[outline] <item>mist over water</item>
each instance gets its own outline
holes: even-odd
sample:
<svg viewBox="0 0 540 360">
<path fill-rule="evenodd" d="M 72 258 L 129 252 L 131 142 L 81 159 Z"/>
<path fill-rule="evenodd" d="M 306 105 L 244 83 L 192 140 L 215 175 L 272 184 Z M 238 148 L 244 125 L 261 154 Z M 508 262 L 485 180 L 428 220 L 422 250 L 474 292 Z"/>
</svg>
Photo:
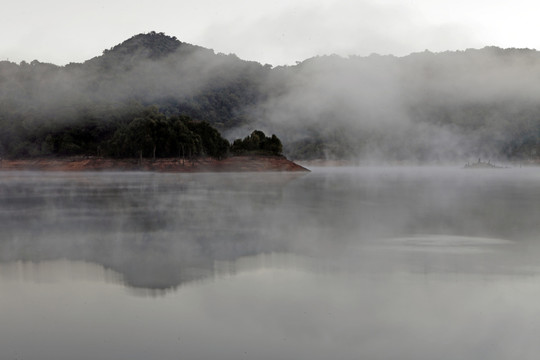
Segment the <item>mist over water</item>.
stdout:
<svg viewBox="0 0 540 360">
<path fill-rule="evenodd" d="M 262 359 L 292 358 L 301 359 L 389 359 L 509 358 L 533 359 L 540 349 L 534 337 L 540 327 L 537 314 L 539 292 L 540 172 L 535 168 L 467 170 L 456 167 L 364 167 L 356 168 L 316 168 L 309 174 L 264 173 L 208 174 L 0 172 L 0 353 L 8 358 L 41 359 L 145 359 L 149 358 Z"/>
</svg>

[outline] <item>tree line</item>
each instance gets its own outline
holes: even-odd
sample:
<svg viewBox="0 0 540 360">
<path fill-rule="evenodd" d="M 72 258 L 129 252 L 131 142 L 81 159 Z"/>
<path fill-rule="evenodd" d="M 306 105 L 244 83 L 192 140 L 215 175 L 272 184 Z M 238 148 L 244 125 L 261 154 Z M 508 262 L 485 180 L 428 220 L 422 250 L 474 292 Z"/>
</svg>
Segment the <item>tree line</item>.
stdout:
<svg viewBox="0 0 540 360">
<path fill-rule="evenodd" d="M 243 140 L 237 139 L 232 144 L 206 121 L 197 121 L 185 115 L 175 115 L 167 116 L 155 106 L 143 107 L 135 104 L 134 108 L 113 111 L 105 116 L 100 117 L 97 113 L 88 113 L 80 115 L 85 121 L 53 121 L 38 124 L 10 119 L 0 118 L 0 156 L 12 158 L 55 156 L 74 156 L 79 155 L 121 158 L 163 158 L 172 157 L 191 158 L 206 156 L 220 159 L 230 155 L 241 155 L 247 152 L 279 155 L 282 151 L 281 141 L 274 135 L 268 137 L 261 131 L 257 130 Z"/>
</svg>

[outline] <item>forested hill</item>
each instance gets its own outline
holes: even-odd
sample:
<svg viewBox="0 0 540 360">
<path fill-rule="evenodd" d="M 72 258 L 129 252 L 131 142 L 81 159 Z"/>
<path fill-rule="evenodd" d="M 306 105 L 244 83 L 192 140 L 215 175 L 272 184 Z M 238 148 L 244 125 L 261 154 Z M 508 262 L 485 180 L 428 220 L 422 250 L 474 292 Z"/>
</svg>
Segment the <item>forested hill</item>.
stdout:
<svg viewBox="0 0 540 360">
<path fill-rule="evenodd" d="M 306 60 L 294 66 L 276 67 L 242 60 L 234 55 L 216 54 L 212 50 L 185 43 L 162 33 L 150 33 L 137 35 L 85 62 L 58 66 L 35 61 L 16 63 L 0 61 L 0 156 L 39 156 L 51 151 L 49 134 L 58 134 L 59 129 L 90 129 L 94 137 L 110 132 L 120 122 L 128 123 L 151 104 L 167 119 L 186 116 L 198 121 L 205 121 L 223 133 L 231 141 L 257 129 L 277 134 L 283 142 L 285 154 L 295 158 L 344 158 L 398 161 L 464 161 L 470 158 L 513 159 L 539 159 L 540 152 L 540 53 L 534 50 L 489 48 L 435 54 L 427 52 L 401 57 L 375 55 L 364 57 L 321 56 Z M 100 153 L 98 148 L 89 143 L 85 150 L 91 155 Z"/>
<path fill-rule="evenodd" d="M 175 38 L 159 33 L 153 33 L 137 35 L 83 63 L 71 63 L 63 67 L 42 63 L 36 60 L 30 63 L 22 62 L 18 65 L 10 62 L 0 62 L 0 98 L 3 115 L 26 117 L 42 121 L 59 120 L 72 121 L 85 113 L 102 113 L 104 107 L 118 109 L 137 103 L 144 105 L 157 105 L 168 114 L 187 115 L 199 120 L 206 120 L 221 129 L 234 127 L 246 120 L 241 110 L 248 105 L 257 103 L 260 83 L 264 76 L 266 68 L 257 63 L 243 61 L 232 55 L 216 54 L 211 50 L 181 42 Z"/>
</svg>

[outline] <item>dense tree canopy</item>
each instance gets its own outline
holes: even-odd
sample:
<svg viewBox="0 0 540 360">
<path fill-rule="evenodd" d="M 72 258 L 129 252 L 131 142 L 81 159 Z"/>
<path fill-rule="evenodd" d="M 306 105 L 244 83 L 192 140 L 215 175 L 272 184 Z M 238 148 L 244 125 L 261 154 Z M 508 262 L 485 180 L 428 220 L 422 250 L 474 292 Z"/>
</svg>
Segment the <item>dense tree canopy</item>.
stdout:
<svg viewBox="0 0 540 360">
<path fill-rule="evenodd" d="M 0 137 L 0 155 L 8 157 L 29 157 L 55 155 L 67 156 L 76 155 L 107 156 L 122 158 L 137 157 L 191 157 L 204 155 L 219 158 L 226 156 L 229 150 L 229 143 L 218 131 L 205 122 L 195 121 L 186 116 L 166 116 L 155 107 L 146 107 L 136 106 L 131 109 L 118 110 L 115 114 L 109 113 L 103 118 L 95 114 L 89 114 L 86 122 L 51 123 L 37 127 L 24 128 L 24 123 L 4 123 L 5 127 Z"/>
<path fill-rule="evenodd" d="M 243 139 L 238 139 L 234 141 L 231 147 L 231 151 L 235 154 L 244 154 L 248 153 L 253 154 L 265 154 L 278 155 L 282 153 L 282 145 L 280 140 L 274 134 L 270 137 L 267 137 L 263 132 L 259 130 L 255 130 L 248 136 Z"/>
</svg>

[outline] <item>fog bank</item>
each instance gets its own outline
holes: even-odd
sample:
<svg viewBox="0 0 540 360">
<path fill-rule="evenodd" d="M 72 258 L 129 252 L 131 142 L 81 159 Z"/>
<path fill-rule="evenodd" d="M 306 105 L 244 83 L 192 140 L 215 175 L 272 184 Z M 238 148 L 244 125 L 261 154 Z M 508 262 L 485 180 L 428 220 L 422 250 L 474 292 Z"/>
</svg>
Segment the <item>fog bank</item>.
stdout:
<svg viewBox="0 0 540 360">
<path fill-rule="evenodd" d="M 81 64 L 74 63 L 61 67 L 36 61 L 18 64 L 0 61 L 0 125 L 5 132 L 0 141 L 0 153 L 11 141 L 34 141 L 36 128 L 58 123 L 84 124 L 89 118 L 98 122 L 114 121 L 109 114 L 128 111 L 136 105 L 156 105 L 166 115 L 185 115 L 211 123 L 232 140 L 259 129 L 282 138 L 286 155 L 297 159 L 325 158 L 382 161 L 435 162 L 456 161 L 463 162 L 479 158 L 506 160 L 536 160 L 540 153 L 540 85 L 536 80 L 540 72 L 540 54 L 535 50 L 490 48 L 442 53 L 423 52 L 401 57 L 373 55 L 366 57 L 320 56 L 303 61 L 294 66 L 277 67 L 244 61 L 234 55 L 216 54 L 211 50 L 181 42 L 173 37 L 154 32 L 138 35 Z"/>
</svg>

